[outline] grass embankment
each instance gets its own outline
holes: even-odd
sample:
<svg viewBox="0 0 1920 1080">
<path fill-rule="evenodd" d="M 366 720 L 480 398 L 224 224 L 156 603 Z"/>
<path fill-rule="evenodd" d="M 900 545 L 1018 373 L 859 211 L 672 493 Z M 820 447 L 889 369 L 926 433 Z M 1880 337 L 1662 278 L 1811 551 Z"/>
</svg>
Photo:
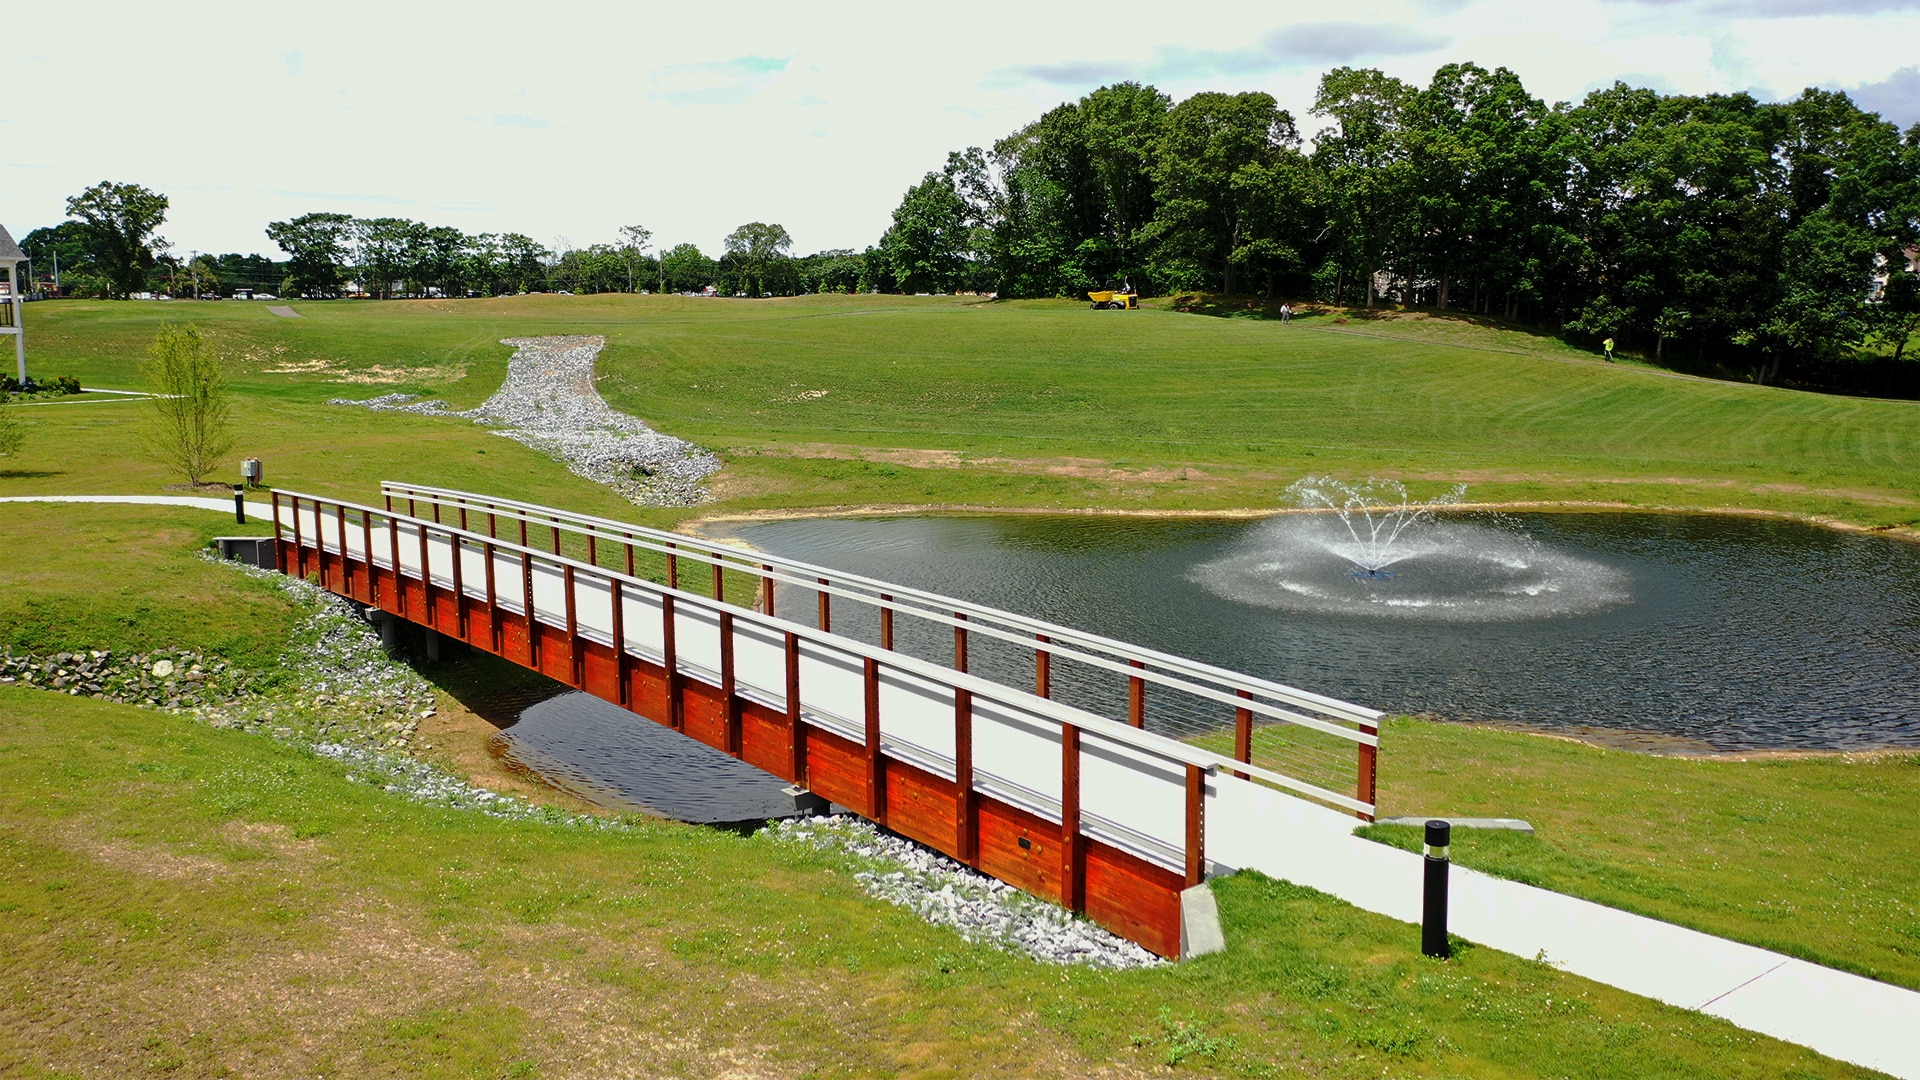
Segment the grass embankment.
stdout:
<svg viewBox="0 0 1920 1080">
<path fill-rule="evenodd" d="M 820 1076 L 1146 1073 L 1166 1065 L 1250 1075 L 1850 1076 L 1864 1073 L 1699 1015 L 1667 1008 L 1487 949 L 1468 949 L 1445 965 L 1417 959 L 1414 930 L 1301 889 L 1247 875 L 1217 883 L 1232 952 L 1175 968 L 1120 974 L 1048 967 L 976 946 L 863 896 L 845 859 L 718 831 L 658 822 L 615 834 L 424 807 L 347 780 L 344 767 L 269 741 L 122 706 L 0 687 L 0 950 L 0 1072 L 9 1075 L 408 1075 L 803 1074 Z"/>
<path fill-rule="evenodd" d="M 408 389 L 471 406 L 498 384 L 508 352 L 499 337 L 560 332 L 606 334 L 601 387 L 615 405 L 726 455 L 715 511 L 877 504 L 1177 510 L 1273 507 L 1285 485 L 1307 473 L 1397 476 L 1434 489 L 1463 480 L 1474 499 L 1738 508 L 1821 516 L 1872 527 L 1920 522 L 1920 403 L 1837 397 L 1676 376 L 1633 364 L 1607 365 L 1558 341 L 1476 321 L 1400 316 L 1335 322 L 1337 312 L 1281 323 L 1150 310 L 1096 313 L 1074 302 L 983 303 L 966 298 L 808 297 L 754 303 L 662 297 L 594 296 L 431 302 L 298 304 L 303 320 L 275 319 L 260 304 L 36 304 L 32 338 L 37 369 L 107 386 L 134 386 L 140 353 L 162 320 L 194 319 L 236 364 L 244 451 L 266 457 L 273 481 L 356 496 L 381 475 L 459 483 L 613 510 L 612 495 L 530 463 L 530 453 L 459 422 L 326 408 L 326 397 Z M 124 426 L 103 415 L 123 405 L 41 407 L 27 454 L 0 477 L 4 490 L 122 489 L 163 479 L 143 466 L 104 476 L 73 467 L 80 454 L 123 449 Z"/>
<path fill-rule="evenodd" d="M 1663 757 L 1481 727 L 1399 720 L 1384 730 L 1380 779 L 1382 815 L 1516 816 L 1531 821 L 1537 834 L 1456 829 L 1453 857 L 1468 866 L 1920 990 L 1920 865 L 1910 855 L 1920 849 L 1920 753 L 1722 758 Z M 1418 851 L 1418 828 L 1376 827 L 1370 835 Z"/>
</svg>

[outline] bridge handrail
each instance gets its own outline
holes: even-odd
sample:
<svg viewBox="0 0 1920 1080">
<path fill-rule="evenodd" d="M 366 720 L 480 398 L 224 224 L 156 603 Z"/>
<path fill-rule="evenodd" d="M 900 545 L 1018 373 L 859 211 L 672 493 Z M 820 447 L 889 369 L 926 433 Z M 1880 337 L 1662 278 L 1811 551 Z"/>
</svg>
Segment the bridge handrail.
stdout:
<svg viewBox="0 0 1920 1080">
<path fill-rule="evenodd" d="M 384 495 L 421 501 L 445 508 L 480 509 L 544 528 L 564 527 L 569 531 L 621 543 L 643 540 L 643 548 L 777 579 L 808 590 L 827 592 L 1004 640 L 1162 685 L 1369 746 L 1377 745 L 1377 727 L 1385 713 L 1305 690 L 1008 611 L 857 574 L 761 552 L 748 552 L 714 541 L 510 499 L 501 499 L 452 489 L 385 481 L 381 486 Z M 1195 679 L 1280 701 L 1358 726 L 1358 730 L 1196 685 L 1186 680 Z M 1124 666 L 1062 647 L 1076 646 L 1163 669 Z M 988 629 L 995 623 L 1022 631 L 1019 635 Z M 930 612 L 903 603 L 907 598 L 935 607 Z M 967 614 L 966 620 L 955 619 L 948 611 Z M 768 574 L 771 567 L 779 567 L 785 574 Z M 865 593 L 845 588 L 848 584 L 859 586 Z M 671 552 L 655 544 L 673 545 Z"/>
<path fill-rule="evenodd" d="M 347 510 L 386 518 L 397 526 L 404 523 L 471 544 L 492 547 L 553 566 L 621 582 L 623 587 L 635 587 L 716 612 L 859 656 L 935 682 L 966 690 L 977 698 L 1001 702 L 1060 725 L 1071 726 L 1179 765 L 1193 765 L 1209 772 L 1227 771 L 1260 780 L 1318 801 L 1370 816 L 1376 809 L 1374 804 L 1182 741 L 1122 723 L 1076 707 L 913 656 L 728 603 L 723 600 L 675 588 L 615 570 L 452 525 L 340 499 L 275 488 L 276 509 L 282 499 L 293 501 L 296 522 L 301 501 L 340 510 L 343 549 Z M 276 538 L 325 551 L 325 537 L 289 536 L 295 530 L 274 513 Z M 526 618 L 551 626 L 530 609 Z M 377 565 L 376 553 L 368 550 L 366 557 Z M 423 564 L 421 572 L 431 577 L 431 568 Z M 615 645 L 626 652 L 624 642 Z"/>
</svg>

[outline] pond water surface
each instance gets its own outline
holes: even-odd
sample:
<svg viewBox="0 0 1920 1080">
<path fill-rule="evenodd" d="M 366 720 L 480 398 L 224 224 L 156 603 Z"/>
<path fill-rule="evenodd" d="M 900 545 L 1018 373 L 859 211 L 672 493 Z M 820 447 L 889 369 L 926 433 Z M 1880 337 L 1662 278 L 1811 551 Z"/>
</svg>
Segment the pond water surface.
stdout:
<svg viewBox="0 0 1920 1080">
<path fill-rule="evenodd" d="M 1839 749 L 1920 745 L 1920 546 L 1781 521 L 1721 515 L 1567 513 L 1451 516 L 1404 538 L 1403 557 L 1373 577 L 1352 573 L 1336 518 L 1300 515 L 1249 521 L 1026 515 L 806 519 L 735 525 L 730 533 L 769 552 L 997 606 L 1388 710 L 1560 730 L 1647 733 L 1713 749 Z M 810 610 L 809 594 L 780 597 L 783 613 Z"/>
</svg>

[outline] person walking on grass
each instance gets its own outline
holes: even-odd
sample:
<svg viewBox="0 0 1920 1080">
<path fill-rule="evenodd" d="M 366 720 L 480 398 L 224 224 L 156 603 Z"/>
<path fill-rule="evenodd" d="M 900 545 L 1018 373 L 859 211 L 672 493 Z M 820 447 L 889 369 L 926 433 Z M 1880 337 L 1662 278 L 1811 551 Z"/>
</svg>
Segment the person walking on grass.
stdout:
<svg viewBox="0 0 1920 1080">
<path fill-rule="evenodd" d="M 1610 363 L 1614 363 L 1615 340 L 1610 336 L 1603 341 L 1606 361 Z"/>
<path fill-rule="evenodd" d="M 1293 312 L 1292 307 L 1290 303 L 1282 303 L 1280 310 L 1280 314 L 1283 324 L 1290 322 Z"/>
</svg>

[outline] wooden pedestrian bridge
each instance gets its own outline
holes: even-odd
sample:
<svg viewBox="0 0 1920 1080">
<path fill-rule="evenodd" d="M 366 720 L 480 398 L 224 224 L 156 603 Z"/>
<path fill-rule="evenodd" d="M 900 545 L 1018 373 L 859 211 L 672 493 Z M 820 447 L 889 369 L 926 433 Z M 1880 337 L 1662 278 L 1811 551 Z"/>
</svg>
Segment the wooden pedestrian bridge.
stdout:
<svg viewBox="0 0 1920 1080">
<path fill-rule="evenodd" d="M 276 566 L 332 592 L 542 673 L 713 747 L 1017 887 L 1056 901 L 1166 958 L 1183 956 L 1183 893 L 1214 873 L 1281 861 L 1306 803 L 1372 820 L 1380 712 L 1255 677 L 958 599 L 719 543 L 540 505 L 447 489 L 383 483 L 379 507 L 286 491 L 272 492 Z"/>
</svg>

